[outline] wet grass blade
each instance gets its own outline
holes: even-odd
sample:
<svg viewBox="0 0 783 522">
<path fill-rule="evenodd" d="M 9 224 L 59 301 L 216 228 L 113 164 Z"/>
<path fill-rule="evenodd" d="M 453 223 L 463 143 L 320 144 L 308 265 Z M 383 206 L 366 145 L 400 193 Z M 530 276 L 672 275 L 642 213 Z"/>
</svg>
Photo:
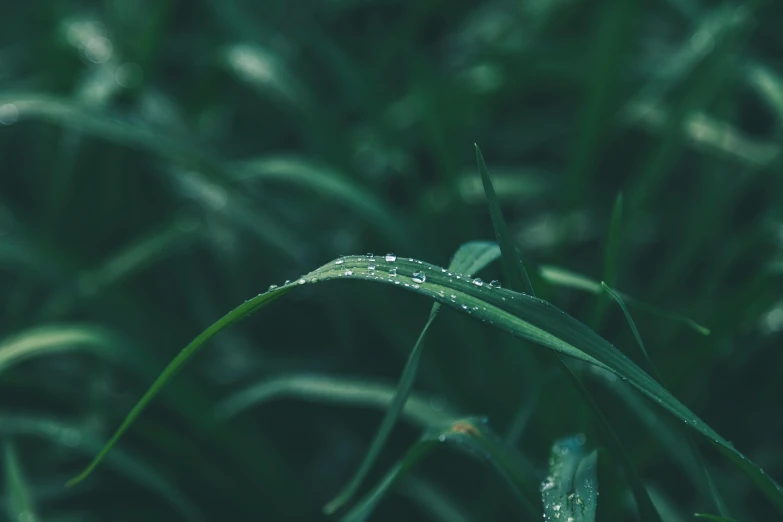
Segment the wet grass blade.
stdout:
<svg viewBox="0 0 783 522">
<path fill-rule="evenodd" d="M 607 294 L 618 304 L 622 311 L 638 345 L 644 356 L 653 375 L 662 385 L 666 386 L 665 382 L 657 370 L 648 353 L 633 319 L 619 294 L 613 291 L 606 283 L 602 282 L 602 287 Z M 706 483 L 713 500 L 722 516 L 729 516 L 728 510 L 720 494 L 695 442 L 692 437 L 689 430 L 686 434 L 691 452 L 702 471 Z"/>
<path fill-rule="evenodd" d="M 583 275 L 555 266 L 541 265 L 539 269 L 539 276 L 548 283 L 555 285 L 596 294 L 600 294 L 603 290 L 600 282 L 591 279 Z M 681 323 L 687 326 L 702 335 L 710 335 L 710 330 L 697 322 L 683 315 L 667 311 L 663 309 L 646 303 L 631 297 L 623 293 L 617 292 L 627 304 L 657 316 Z"/>
<path fill-rule="evenodd" d="M 455 421 L 448 426 L 430 430 L 410 449 L 403 459 L 394 466 L 368 494 L 364 497 L 347 513 L 341 518 L 341 522 L 364 522 L 393 485 L 418 462 L 440 444 L 449 444 L 473 456 L 477 456 L 488 461 L 512 488 L 522 504 L 528 516 L 538 518 L 539 514 L 524 492 L 529 489 L 531 476 L 527 470 L 519 466 L 517 458 L 507 447 L 503 445 L 482 419 L 468 418 Z"/>
<path fill-rule="evenodd" d="M 324 507 L 324 512 L 328 514 L 333 513 L 347 502 L 355 495 L 372 466 L 377 459 L 396 422 L 399 417 L 412 390 L 423 350 L 423 340 L 429 328 L 439 312 L 440 304 L 436 302 L 432 307 L 429 317 L 411 352 L 398 384 L 397 391 L 357 472 L 342 491 Z M 499 257 L 500 251 L 496 244 L 487 242 L 473 242 L 462 245 L 455 254 L 450 264 L 450 270 L 472 273 L 477 271 Z"/>
<path fill-rule="evenodd" d="M 541 493 L 545 521 L 568 520 L 575 522 L 594 522 L 597 505 L 598 488 L 596 463 L 598 453 L 594 451 L 586 455 L 584 449 L 584 438 L 580 434 L 556 441 L 552 448 L 549 461 L 549 474 L 541 486 Z"/>
<path fill-rule="evenodd" d="M 489 326 L 561 354 L 582 360 L 610 371 L 628 382 L 670 414 L 709 439 L 741 469 L 745 472 L 779 509 L 783 512 L 783 493 L 777 483 L 699 418 L 688 408 L 620 351 L 582 323 L 543 300 L 503 288 L 493 287 L 470 277 L 419 261 L 398 258 L 387 262 L 383 257 L 347 256 L 325 265 L 289 284 L 271 290 L 247 301 L 227 314 L 199 335 L 179 353 L 143 396 L 88 468 L 69 483 L 77 483 L 89 474 L 161 389 L 204 344 L 222 330 L 300 286 L 334 280 L 359 280 L 390 285 L 425 296 Z"/>
<path fill-rule="evenodd" d="M 36 520 L 36 511 L 34 506 L 31 492 L 25 478 L 14 446 L 10 441 L 6 441 L 3 446 L 5 479 L 5 485 L 7 492 L 7 509 L 9 520 L 14 521 L 31 521 Z"/>
<path fill-rule="evenodd" d="M 524 293 L 535 295 L 533 288 L 527 273 L 522 265 L 516 261 L 518 257 L 505 221 L 502 215 L 499 203 L 490 179 L 484 159 L 479 147 L 475 145 L 478 167 L 489 207 L 490 215 L 501 251 L 504 273 L 510 287 Z"/>
<path fill-rule="evenodd" d="M 395 395 L 396 387 L 363 379 L 357 379 L 319 375 L 288 375 L 267 380 L 249 387 L 229 397 L 218 406 L 216 413 L 219 418 L 232 417 L 248 409 L 282 397 L 294 397 L 309 401 L 352 406 L 370 406 L 380 408 L 387 408 Z M 401 412 L 401 416 L 422 427 L 429 427 L 442 424 L 456 417 L 454 413 L 432 407 L 430 398 L 411 393 Z"/>
</svg>

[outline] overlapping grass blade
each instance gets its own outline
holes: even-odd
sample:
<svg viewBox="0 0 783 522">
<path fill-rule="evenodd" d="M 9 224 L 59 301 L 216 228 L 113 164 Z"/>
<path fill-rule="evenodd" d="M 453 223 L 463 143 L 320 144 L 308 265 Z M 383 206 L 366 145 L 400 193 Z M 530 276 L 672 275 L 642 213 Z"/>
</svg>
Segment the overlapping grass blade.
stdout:
<svg viewBox="0 0 783 522">
<path fill-rule="evenodd" d="M 18 438 L 31 437 L 44 439 L 54 444 L 68 447 L 79 453 L 90 455 L 102 448 L 97 435 L 77 425 L 50 418 L 0 413 L 0 435 Z M 107 457 L 107 464 L 120 474 L 144 487 L 167 501 L 189 521 L 200 522 L 204 520 L 197 507 L 173 484 L 138 457 L 118 451 Z"/>
<path fill-rule="evenodd" d="M 500 210 L 500 206 L 490 179 L 483 156 L 477 144 L 475 146 L 478 166 L 489 208 L 494 230 L 502 253 L 502 261 L 504 269 L 504 273 L 510 287 L 524 293 L 535 295 L 533 288 L 527 273 L 521 264 L 511 261 L 518 258 L 504 219 Z"/>
<path fill-rule="evenodd" d="M 429 317 L 411 352 L 398 384 L 397 391 L 360 466 L 356 473 L 343 490 L 323 508 L 328 515 L 341 507 L 355 495 L 373 464 L 377 459 L 397 420 L 411 392 L 418 370 L 418 366 L 423 350 L 423 340 L 427 331 L 439 312 L 440 304 L 436 302 L 432 306 Z M 448 268 L 456 272 L 472 274 L 479 270 L 496 259 L 501 254 L 497 244 L 486 242 L 471 242 L 461 246 L 455 254 Z M 388 256 L 389 260 L 394 256 Z"/>
<path fill-rule="evenodd" d="M 585 276 L 556 266 L 544 265 L 538 267 L 538 274 L 546 282 L 555 285 L 591 293 L 598 295 L 603 291 L 600 283 Z M 657 316 L 681 323 L 703 335 L 710 335 L 710 330 L 688 317 L 662 309 L 631 297 L 623 293 L 617 292 L 627 304 L 635 307 Z"/>
<path fill-rule="evenodd" d="M 660 517 L 640 479 L 633 463 L 628 456 L 619 438 L 599 407 L 594 401 L 591 395 L 561 356 L 556 352 L 556 358 L 564 372 L 571 379 L 572 383 L 590 410 L 594 418 L 606 436 L 614 453 L 618 455 L 624 467 L 638 506 L 639 513 L 643 522 L 660 522 Z M 516 275 L 511 279 L 516 285 L 529 284 L 529 280 L 522 262 L 513 247 L 500 206 L 494 194 L 491 181 L 481 158 L 477 147 L 477 153 L 479 157 L 479 166 L 484 184 L 493 225 L 501 246 L 505 243 L 508 247 L 502 249 L 504 266 Z M 518 286 L 511 286 L 515 290 L 524 292 L 527 288 Z M 532 286 L 528 289 L 532 294 Z"/>
<path fill-rule="evenodd" d="M 471 522 L 472 518 L 468 516 L 464 507 L 460 505 L 452 498 L 429 481 L 413 476 L 408 476 L 402 481 L 398 487 L 400 492 L 415 501 L 420 508 L 431 516 L 433 520 L 441 522 Z"/>
<path fill-rule="evenodd" d="M 552 446 L 549 463 L 549 474 L 541 486 L 541 493 L 544 512 L 544 519 L 548 522 L 559 520 L 569 520 L 573 522 L 594 522 L 597 505 L 598 488 L 597 477 L 597 451 L 585 455 L 583 435 L 576 435 L 559 440 Z"/>
<path fill-rule="evenodd" d="M 251 386 L 229 397 L 218 406 L 216 412 L 219 417 L 224 418 L 236 415 L 250 408 L 281 397 L 294 397 L 309 401 L 355 406 L 370 406 L 378 408 L 387 408 L 395 395 L 397 389 L 393 386 L 379 383 L 370 380 L 320 375 L 287 375 L 266 380 Z M 401 416 L 422 427 L 429 427 L 433 425 L 441 425 L 457 415 L 447 410 L 432 407 L 430 398 L 411 393 L 401 412 Z"/>
<path fill-rule="evenodd" d="M 3 444 L 5 484 L 7 495 L 7 512 L 10 521 L 31 521 L 36 520 L 36 510 L 34 506 L 32 495 L 21 467 L 15 447 L 9 440 Z"/>
<path fill-rule="evenodd" d="M 483 419 L 467 418 L 455 421 L 444 427 L 428 430 L 422 437 L 408 452 L 381 480 L 375 487 L 341 518 L 341 522 L 361 522 L 367 519 L 377 505 L 394 483 L 440 443 L 452 444 L 458 449 L 488 461 L 509 484 L 530 517 L 538 518 L 538 513 L 524 492 L 529 489 L 531 476 L 518 465 L 518 459 L 506 446 L 502 444 Z"/>
<path fill-rule="evenodd" d="M 612 290 L 606 283 L 602 282 L 602 287 L 607 294 L 616 302 L 621 309 L 631 329 L 636 341 L 646 360 L 652 373 L 661 384 L 665 386 L 665 382 L 657 370 L 648 353 L 633 319 L 619 294 Z M 711 495 L 718 509 L 722 516 L 728 516 L 728 511 L 724 502 L 704 461 L 696 444 L 691 435 L 689 430 L 686 435 L 688 440 L 690 449 L 696 461 L 701 469 Z"/>
<path fill-rule="evenodd" d="M 610 223 L 604 259 L 603 281 L 609 285 L 614 287 L 617 276 L 622 235 L 622 221 L 623 201 L 622 192 L 617 195 L 610 220 Z M 594 324 L 600 325 L 605 313 L 607 302 L 607 297 L 602 291 L 598 295 L 598 302 L 594 312 L 595 319 Z"/>
<path fill-rule="evenodd" d="M 69 483 L 79 482 L 89 474 L 161 389 L 205 343 L 222 330 L 300 286 L 334 280 L 360 280 L 391 285 L 420 294 L 494 328 L 567 356 L 579 359 L 610 371 L 628 382 L 670 414 L 707 437 L 746 473 L 777 507 L 783 511 L 783 493 L 777 483 L 743 455 L 620 351 L 586 326 L 547 302 L 531 296 L 477 282 L 473 278 L 419 261 L 400 258 L 387 262 L 383 257 L 347 256 L 327 264 L 289 284 L 271 290 L 247 301 L 227 314 L 199 335 L 179 353 L 142 397 L 89 467 Z"/>
</svg>

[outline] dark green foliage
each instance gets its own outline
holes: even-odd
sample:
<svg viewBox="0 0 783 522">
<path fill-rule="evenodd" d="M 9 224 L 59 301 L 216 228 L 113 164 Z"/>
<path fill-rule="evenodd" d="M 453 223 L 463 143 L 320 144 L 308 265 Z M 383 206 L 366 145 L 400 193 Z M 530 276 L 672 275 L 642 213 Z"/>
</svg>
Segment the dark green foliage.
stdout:
<svg viewBox="0 0 783 522">
<path fill-rule="evenodd" d="M 598 522 L 635 519 L 642 489 L 666 522 L 695 519 L 777 520 L 780 516 L 781 445 L 783 221 L 783 66 L 778 58 L 783 6 L 774 2 L 608 1 L 395 2 L 331 0 L 298 6 L 282 1 L 54 1 L 16 2 L 0 16 L 0 463 L 0 519 L 57 521 L 340 520 L 540 520 L 551 446 L 571 434 L 585 433 L 585 455 L 597 449 Z M 448 280 L 449 260 L 463 244 L 486 249 L 485 268 L 451 267 L 473 277 Z M 321 510 L 363 468 L 342 509 L 327 518 Z M 625 450 L 619 455 L 584 399 L 595 403 Z M 97 456 L 104 459 L 86 480 L 64 487 Z M 557 351 L 573 372 L 575 389 L 555 359 Z M 510 266 L 511 253 L 525 262 L 526 274 Z M 422 335 L 432 305 L 441 312 Z"/>
</svg>

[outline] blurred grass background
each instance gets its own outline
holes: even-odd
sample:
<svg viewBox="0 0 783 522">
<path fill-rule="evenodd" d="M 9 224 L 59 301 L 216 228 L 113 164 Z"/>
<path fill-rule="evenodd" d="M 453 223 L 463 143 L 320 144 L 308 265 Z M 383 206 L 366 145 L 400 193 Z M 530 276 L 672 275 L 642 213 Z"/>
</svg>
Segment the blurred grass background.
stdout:
<svg viewBox="0 0 783 522">
<path fill-rule="evenodd" d="M 105 0 L 92 2 L 50 1 L 6 4 L 0 23 L 0 419 L 8 514 L 20 505 L 14 484 L 25 484 L 31 520 L 322 520 L 321 508 L 354 473 L 382 416 L 382 409 L 314 402 L 286 394 L 227 419 L 215 417 L 215 406 L 241 389 L 282 376 L 318 375 L 392 389 L 430 309 L 427 300 L 385 287 L 347 283 L 307 286 L 220 336 L 167 388 L 90 480 L 70 490 L 61 485 L 92 457 L 168 360 L 205 327 L 244 300 L 344 254 L 393 252 L 444 266 L 464 241 L 494 238 L 472 145 L 480 143 L 510 226 L 540 295 L 594 328 L 641 364 L 624 317 L 606 299 L 550 284 L 535 267 L 555 266 L 605 281 L 635 297 L 692 318 L 713 331 L 708 337 L 654 314 L 633 313 L 649 352 L 675 395 L 775 478 L 783 477 L 782 383 L 783 182 L 780 139 L 783 134 L 783 5 L 771 2 L 529 0 L 476 2 L 349 0 L 298 2 Z M 600 440 L 576 394 L 549 368 L 535 366 L 529 347 L 445 310 L 428 336 L 415 398 L 426 408 L 484 415 L 503 434 L 522 410 L 528 417 L 517 446 L 542 480 L 553 441 L 580 431 L 597 447 Z M 445 448 L 424 460 L 379 506 L 372 520 L 521 520 L 519 503 L 489 467 Z M 645 418 L 631 398 L 611 393 L 597 372 L 590 385 L 627 447 L 665 520 L 687 520 L 694 511 L 716 511 L 681 461 L 689 454 L 681 432 L 661 417 Z M 704 444 L 706 461 L 733 514 L 741 520 L 773 520 L 772 507 L 729 462 Z M 631 520 L 635 515 L 627 484 L 608 453 L 599 454 L 599 520 Z M 405 452 L 420 430 L 403 421 L 370 476 L 373 483 Z M 619 193 L 624 203 L 617 244 L 610 245 L 610 216 Z M 500 266 L 491 266 L 484 280 L 500 278 Z"/>
</svg>

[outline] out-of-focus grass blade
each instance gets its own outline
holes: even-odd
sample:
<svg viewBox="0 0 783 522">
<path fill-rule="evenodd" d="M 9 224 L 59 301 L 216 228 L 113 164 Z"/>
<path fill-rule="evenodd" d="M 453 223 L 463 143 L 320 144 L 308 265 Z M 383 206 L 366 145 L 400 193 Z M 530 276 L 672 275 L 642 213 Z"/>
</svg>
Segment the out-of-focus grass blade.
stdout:
<svg viewBox="0 0 783 522">
<path fill-rule="evenodd" d="M 247 409 L 280 397 L 295 397 L 310 401 L 360 406 L 369 406 L 385 408 L 391 403 L 396 391 L 396 387 L 367 380 L 319 375 L 289 375 L 275 378 L 256 384 L 229 397 L 218 406 L 216 412 L 219 417 L 228 417 L 236 415 Z M 440 425 L 457 416 L 451 412 L 431 407 L 431 399 L 411 393 L 400 414 L 420 426 L 428 427 L 434 424 Z"/>
<path fill-rule="evenodd" d="M 653 375 L 662 385 L 666 386 L 662 377 L 658 372 L 645 347 L 640 334 L 633 319 L 619 294 L 612 290 L 606 283 L 602 282 L 601 285 L 604 290 L 620 307 L 631 329 L 637 343 L 644 356 Z M 724 516 L 728 516 L 728 511 L 724 502 L 700 453 L 696 444 L 691 435 L 689 430 L 686 435 L 688 439 L 690 448 L 697 462 L 701 469 L 711 495 L 720 513 Z"/>
<path fill-rule="evenodd" d="M 366 520 L 394 483 L 440 443 L 453 444 L 456 448 L 488 461 L 510 485 L 522 503 L 529 516 L 538 518 L 538 513 L 524 493 L 532 481 L 529 473 L 519 467 L 516 455 L 503 445 L 482 419 L 468 418 L 455 421 L 446 427 L 430 430 L 422 436 L 421 440 L 413 446 L 401 461 L 396 464 L 372 490 L 341 518 L 341 522 L 361 522 Z"/>
<path fill-rule="evenodd" d="M 373 464 L 377 459 L 397 420 L 411 392 L 416 376 L 423 349 L 422 342 L 427 331 L 439 312 L 440 304 L 436 302 L 432 306 L 430 315 L 411 352 L 397 387 L 397 391 L 372 442 L 370 447 L 357 472 L 342 491 L 324 507 L 324 512 L 330 515 L 346 503 L 355 495 Z M 493 261 L 500 255 L 500 250 L 496 244 L 488 242 L 470 242 L 460 247 L 451 261 L 449 269 L 463 273 L 474 273 Z"/>
<path fill-rule="evenodd" d="M 131 411 L 107 444 L 84 472 L 70 482 L 75 483 L 85 478 L 118 440 L 144 408 L 200 347 L 222 330 L 269 303 L 300 286 L 334 280 L 360 280 L 391 285 L 425 296 L 487 325 L 559 353 L 582 360 L 610 371 L 628 382 L 670 414 L 707 437 L 751 478 L 779 509 L 783 510 L 783 493 L 776 482 L 750 461 L 624 354 L 586 326 L 544 300 L 488 284 L 482 281 L 419 261 L 400 258 L 390 261 L 381 256 L 345 256 L 325 265 L 289 284 L 274 288 L 244 303 L 227 314 L 199 335 L 178 354 Z"/>
<path fill-rule="evenodd" d="M 518 258 L 504 219 L 501 212 L 499 203 L 490 179 L 484 159 L 480 149 L 476 143 L 475 147 L 478 166 L 489 207 L 491 218 L 501 251 L 505 276 L 508 280 L 510 287 L 524 293 L 535 295 L 532 285 L 526 271 L 520 263 L 510 261 Z"/>
<path fill-rule="evenodd" d="M 598 488 L 597 477 L 597 451 L 585 455 L 583 436 L 577 435 L 558 440 L 552 447 L 549 463 L 549 474 L 541 486 L 541 492 L 545 521 L 568 520 L 575 522 L 594 522 L 597 505 Z"/>
<path fill-rule="evenodd" d="M 3 445 L 4 459 L 5 482 L 8 498 L 7 509 L 9 520 L 23 522 L 33 522 L 36 518 L 36 511 L 33 502 L 32 495 L 25 478 L 14 446 L 10 441 L 6 441 Z"/>
<path fill-rule="evenodd" d="M 734 519 L 724 517 L 715 515 L 699 513 L 694 513 L 694 517 L 710 520 L 716 522 L 739 522 Z"/>
<path fill-rule="evenodd" d="M 417 503 L 420 508 L 427 513 L 435 520 L 442 522 L 470 522 L 472 519 L 466 514 L 466 510 L 453 499 L 431 483 L 430 481 L 424 480 L 414 476 L 407 476 L 398 487 L 401 493 L 407 496 Z"/>
<path fill-rule="evenodd" d="M 542 279 L 551 284 L 595 294 L 599 294 L 603 291 L 600 283 L 585 276 L 557 266 L 541 265 L 538 272 Z M 702 335 L 710 335 L 710 330 L 689 318 L 680 314 L 670 312 L 631 297 L 623 293 L 617 292 L 626 303 L 654 315 L 684 324 Z"/>
<path fill-rule="evenodd" d="M 71 352 L 84 349 L 100 355 L 102 358 L 118 360 L 124 362 L 132 362 L 132 354 L 127 350 L 123 348 L 122 344 L 105 329 L 90 325 L 83 325 L 75 323 L 55 324 L 33 328 L 14 335 L 0 341 L 0 373 L 12 365 L 27 359 L 51 354 Z M 137 360 L 134 365 L 143 364 Z"/>
<path fill-rule="evenodd" d="M 267 157 L 241 162 L 238 166 L 236 180 L 246 182 L 256 179 L 278 181 L 298 186 L 304 189 L 312 190 L 324 195 L 335 201 L 341 202 L 376 225 L 385 235 L 399 244 L 410 244 L 411 240 L 404 238 L 408 227 L 402 225 L 400 217 L 394 215 L 384 202 L 368 190 L 363 188 L 354 180 L 350 180 L 324 166 L 314 164 L 302 158 L 290 157 Z"/>
<path fill-rule="evenodd" d="M 571 378 L 573 384 L 589 408 L 594 418 L 604 432 L 614 453 L 619 456 L 624 467 L 638 506 L 640 517 L 645 522 L 660 522 L 660 517 L 652 503 L 646 490 L 642 484 L 634 465 L 628 456 L 619 438 L 597 404 L 593 400 L 591 395 L 560 355 L 556 352 L 556 358 L 565 374 Z M 504 242 L 509 245 L 510 239 L 503 215 L 493 191 L 491 181 L 484 167 L 482 174 L 493 224 L 501 249 Z M 530 284 L 522 262 L 513 249 L 502 249 L 503 259 L 506 267 L 516 272 L 516 276 L 512 280 L 518 285 L 526 280 Z M 511 287 L 518 291 L 525 291 L 524 287 Z"/>
<path fill-rule="evenodd" d="M 63 422 L 50 418 L 16 415 L 0 413 L 0 435 L 16 437 L 34 437 L 44 439 L 55 444 L 71 448 L 77 452 L 88 455 L 93 454 L 101 448 L 100 440 L 95 434 L 76 425 Z M 188 520 L 195 522 L 202 522 L 204 519 L 199 510 L 187 497 L 165 478 L 138 457 L 118 451 L 107 457 L 107 464 L 120 474 L 163 498 L 175 508 Z"/>
</svg>

